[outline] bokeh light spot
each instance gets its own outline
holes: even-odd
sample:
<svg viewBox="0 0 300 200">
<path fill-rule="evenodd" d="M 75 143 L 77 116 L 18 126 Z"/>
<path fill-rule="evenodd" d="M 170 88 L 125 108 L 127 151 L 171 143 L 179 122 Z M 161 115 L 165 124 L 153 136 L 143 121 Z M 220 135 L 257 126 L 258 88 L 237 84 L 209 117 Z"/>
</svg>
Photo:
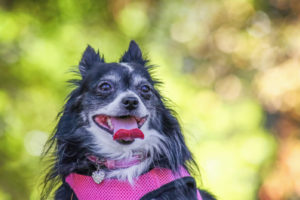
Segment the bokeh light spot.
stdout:
<svg viewBox="0 0 300 200">
<path fill-rule="evenodd" d="M 148 18 L 146 8 L 143 4 L 134 3 L 136 4 L 131 4 L 125 7 L 119 14 L 118 19 L 117 17 L 117 22 L 121 30 L 128 36 L 132 37 L 136 37 L 146 32 L 148 28 Z"/>
<path fill-rule="evenodd" d="M 24 140 L 24 145 L 26 150 L 30 155 L 35 156 L 40 156 L 41 154 L 46 141 L 47 141 L 48 135 L 47 133 L 41 131 L 33 130 L 35 131 L 31 131 L 26 134 Z"/>
</svg>

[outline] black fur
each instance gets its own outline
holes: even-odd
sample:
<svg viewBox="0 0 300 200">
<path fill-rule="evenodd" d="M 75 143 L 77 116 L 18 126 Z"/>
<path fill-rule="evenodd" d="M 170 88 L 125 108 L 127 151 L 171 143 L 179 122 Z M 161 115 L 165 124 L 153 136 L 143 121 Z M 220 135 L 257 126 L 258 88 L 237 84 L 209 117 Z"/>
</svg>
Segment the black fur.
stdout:
<svg viewBox="0 0 300 200">
<path fill-rule="evenodd" d="M 144 66 L 147 64 L 148 60 L 144 59 L 142 55 L 141 51 L 137 44 L 136 45 L 135 41 L 131 41 L 129 47 L 128 51 L 126 51 L 120 60 L 120 62 L 129 62 L 127 63 L 133 62 L 138 63 Z"/>
<path fill-rule="evenodd" d="M 89 112 L 99 107 L 105 106 L 114 99 L 118 95 L 118 91 L 122 91 L 129 88 L 139 95 L 146 107 L 153 112 L 154 117 L 149 119 L 151 128 L 156 130 L 169 139 L 162 142 L 168 151 L 163 151 L 163 154 L 158 154 L 153 156 L 153 161 L 149 169 L 156 167 L 163 167 L 168 168 L 175 172 L 183 165 L 190 173 L 192 168 L 197 169 L 197 167 L 190 152 L 185 144 L 181 129 L 173 111 L 165 105 L 166 101 L 159 93 L 155 86 L 160 82 L 153 79 L 150 74 L 152 67 L 147 65 L 148 60 L 144 59 L 140 49 L 134 41 L 131 41 L 129 48 L 119 61 L 128 63 L 132 66 L 134 73 L 145 78 L 151 87 L 151 95 L 141 94 L 140 91 L 131 86 L 132 76 L 127 70 L 122 68 L 116 63 L 105 63 L 104 58 L 90 46 L 87 47 L 79 64 L 79 69 L 81 76 L 80 80 L 71 80 L 75 87 L 68 97 L 62 112 L 59 115 L 59 121 L 53 135 L 49 140 L 46 146 L 44 156 L 51 159 L 51 166 L 44 180 L 44 188 L 40 198 L 45 200 L 54 193 L 55 200 L 63 200 L 70 199 L 73 195 L 73 200 L 77 199 L 71 188 L 65 181 L 65 177 L 69 174 L 74 172 L 89 175 L 95 170 L 95 165 L 86 159 L 86 154 L 93 154 L 102 157 L 96 150 L 97 144 L 95 144 L 94 137 L 86 128 L 90 126 L 90 122 L 82 116 L 87 116 Z M 101 77 L 109 73 L 114 73 L 121 77 L 120 82 L 115 84 L 115 93 L 107 94 L 100 93 L 97 89 Z M 194 192 L 179 182 L 175 184 L 177 189 L 165 193 L 153 199 L 193 199 Z M 203 191 L 203 198 L 207 200 L 215 198 Z M 125 111 L 119 111 L 126 115 Z"/>
</svg>

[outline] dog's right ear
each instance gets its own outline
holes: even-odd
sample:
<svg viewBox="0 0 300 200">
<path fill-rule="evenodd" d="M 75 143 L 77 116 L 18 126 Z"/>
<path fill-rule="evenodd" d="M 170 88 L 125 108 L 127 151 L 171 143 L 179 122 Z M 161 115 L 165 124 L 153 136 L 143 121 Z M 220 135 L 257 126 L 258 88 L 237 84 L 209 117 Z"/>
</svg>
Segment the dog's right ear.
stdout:
<svg viewBox="0 0 300 200">
<path fill-rule="evenodd" d="M 86 75 L 87 71 L 91 69 L 94 65 L 94 64 L 98 62 L 99 63 L 104 63 L 104 57 L 101 57 L 98 49 L 97 54 L 95 51 L 89 44 L 83 54 L 82 58 L 79 64 L 79 70 L 83 78 Z"/>
</svg>

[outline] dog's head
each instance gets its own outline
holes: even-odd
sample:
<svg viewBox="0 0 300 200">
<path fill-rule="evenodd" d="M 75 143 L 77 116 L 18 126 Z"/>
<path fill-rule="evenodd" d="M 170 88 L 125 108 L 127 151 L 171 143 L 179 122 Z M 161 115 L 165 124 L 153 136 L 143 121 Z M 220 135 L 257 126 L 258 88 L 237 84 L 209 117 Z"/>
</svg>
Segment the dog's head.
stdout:
<svg viewBox="0 0 300 200">
<path fill-rule="evenodd" d="M 159 134 L 160 130 L 154 125 L 157 118 L 157 112 L 161 104 L 160 99 L 154 87 L 155 82 L 151 78 L 148 70 L 145 65 L 146 61 L 142 57 L 141 51 L 135 42 L 131 42 L 128 50 L 121 59 L 119 63 L 105 63 L 91 47 L 88 47 L 84 53 L 79 67 L 82 78 L 80 86 L 80 94 L 79 99 L 82 110 L 80 112 L 82 118 L 86 121 L 85 126 L 82 126 L 92 138 L 90 149 L 92 153 L 107 157 L 123 157 L 130 154 L 133 150 L 143 149 L 150 151 L 155 149 L 158 150 L 161 142 L 164 138 L 162 134 Z M 126 130 L 135 130 L 133 131 L 124 131 Z"/>
<path fill-rule="evenodd" d="M 137 151 L 143 151 L 147 157 L 142 163 L 125 169 L 113 170 L 106 174 L 111 177 L 116 177 L 121 179 L 132 178 L 139 175 L 149 168 L 157 166 L 169 168 L 176 171 L 181 165 L 186 167 L 186 161 L 192 160 L 191 155 L 184 142 L 177 119 L 173 115 L 171 110 L 165 106 L 165 102 L 158 92 L 156 88 L 157 81 L 153 80 L 150 74 L 150 68 L 152 67 L 147 65 L 148 61 L 143 58 L 141 51 L 137 44 L 132 40 L 128 49 L 121 58 L 119 63 L 105 63 L 104 58 L 99 55 L 94 49 L 88 46 L 84 53 L 79 65 L 81 79 L 74 81 L 76 87 L 71 93 L 65 106 L 53 137 L 52 138 L 50 144 L 56 144 L 56 162 L 52 170 L 58 175 L 64 177 L 70 173 L 76 171 L 89 171 L 93 165 L 87 158 L 87 155 L 92 155 L 100 158 L 119 159 L 125 159 Z"/>
</svg>

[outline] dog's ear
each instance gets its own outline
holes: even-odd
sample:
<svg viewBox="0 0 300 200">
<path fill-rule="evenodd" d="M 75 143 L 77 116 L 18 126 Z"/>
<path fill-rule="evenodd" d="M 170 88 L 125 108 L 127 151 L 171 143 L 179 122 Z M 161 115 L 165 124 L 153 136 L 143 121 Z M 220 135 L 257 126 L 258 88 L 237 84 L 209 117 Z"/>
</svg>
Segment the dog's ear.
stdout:
<svg viewBox="0 0 300 200">
<path fill-rule="evenodd" d="M 148 62 L 147 60 L 143 59 L 142 53 L 139 47 L 135 41 L 133 40 L 131 40 L 130 44 L 128 49 L 121 58 L 120 61 L 121 62 L 133 62 L 138 63 L 144 65 Z"/>
<path fill-rule="evenodd" d="M 103 63 L 105 62 L 103 57 L 100 57 L 99 52 L 99 50 L 96 52 L 89 44 L 83 54 L 82 58 L 79 64 L 79 70 L 83 78 L 85 76 L 87 71 L 91 69 L 95 63 Z"/>
</svg>

